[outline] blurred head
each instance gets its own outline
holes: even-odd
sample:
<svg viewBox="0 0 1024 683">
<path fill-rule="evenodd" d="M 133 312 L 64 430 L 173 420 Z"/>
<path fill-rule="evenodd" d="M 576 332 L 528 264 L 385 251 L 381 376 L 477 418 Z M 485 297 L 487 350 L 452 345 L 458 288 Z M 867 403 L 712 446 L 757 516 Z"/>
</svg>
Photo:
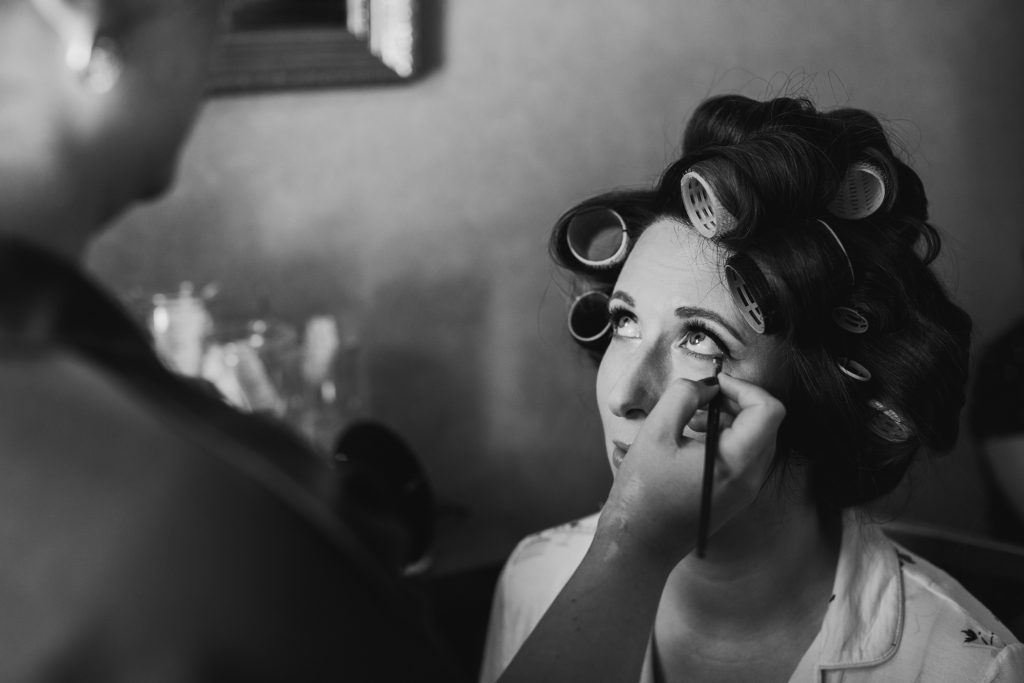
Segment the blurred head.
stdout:
<svg viewBox="0 0 1024 683">
<path fill-rule="evenodd" d="M 0 0 L 0 168 L 4 181 L 0 194 L 0 225 L 65 250 L 79 251 L 89 235 L 133 202 L 162 194 L 173 181 L 179 152 L 195 118 L 202 97 L 210 50 L 218 25 L 221 0 Z"/>
<path fill-rule="evenodd" d="M 894 154 L 879 120 L 856 108 L 821 113 L 807 100 L 782 98 L 760 103 L 737 95 L 710 98 L 696 110 L 684 134 L 682 157 L 671 163 L 653 187 L 596 196 L 571 209 L 557 222 L 550 241 L 555 260 L 579 276 L 580 288 L 596 288 L 610 295 L 610 333 L 585 345 L 600 361 L 597 388 L 608 439 L 627 443 L 638 427 L 625 428 L 630 415 L 639 420 L 657 398 L 667 377 L 706 377 L 711 365 L 699 355 L 711 351 L 725 356 L 724 371 L 761 384 L 786 404 L 787 416 L 780 431 L 776 470 L 781 476 L 794 464 L 804 465 L 814 499 L 825 507 L 842 508 L 871 501 L 895 489 L 920 449 L 948 450 L 955 444 L 964 396 L 971 324 L 967 315 L 951 301 L 929 266 L 939 253 L 940 239 L 927 220 L 927 200 L 919 176 Z M 581 263 L 565 245 L 572 216 L 595 205 L 612 208 L 624 219 L 630 247 L 624 262 L 598 267 Z M 730 218 L 725 229 L 708 238 L 693 226 L 684 205 L 682 183 L 685 173 L 697 170 Z M 872 211 L 855 215 L 836 201 L 849 191 L 852 171 L 867 162 L 885 182 L 885 196 Z M 623 307 L 619 290 L 628 293 L 637 305 Z M 699 315 L 675 315 L 695 308 L 707 309 Z M 840 319 L 851 314 L 858 325 Z"/>
</svg>

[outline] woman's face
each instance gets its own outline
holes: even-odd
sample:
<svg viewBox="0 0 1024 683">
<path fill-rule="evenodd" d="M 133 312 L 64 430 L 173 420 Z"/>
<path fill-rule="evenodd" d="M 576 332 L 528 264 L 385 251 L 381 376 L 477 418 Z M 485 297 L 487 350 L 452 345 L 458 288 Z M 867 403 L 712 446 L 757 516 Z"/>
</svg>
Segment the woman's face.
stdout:
<svg viewBox="0 0 1024 683">
<path fill-rule="evenodd" d="M 675 378 L 700 379 L 713 374 L 713 359 L 719 355 L 724 359 L 723 372 L 759 385 L 779 397 L 785 384 L 784 356 L 779 339 L 753 333 L 735 308 L 720 265 L 722 260 L 717 248 L 689 226 L 673 218 L 661 218 L 644 231 L 624 264 L 609 302 L 613 336 L 599 366 L 596 388 L 608 455 L 613 471 L 617 469 L 648 415 L 670 381 Z M 702 440 L 702 435 L 687 428 L 683 436 Z"/>
<path fill-rule="evenodd" d="M 105 154 L 117 153 L 129 166 L 123 172 L 132 174 L 139 199 L 148 199 L 164 193 L 173 182 L 182 145 L 189 133 L 201 106 L 215 40 L 220 32 L 223 0 L 165 0 L 154 4 L 153 8 L 123 40 L 122 49 L 129 58 L 118 89 L 124 97 L 122 116 L 114 137 L 105 148 Z"/>
</svg>

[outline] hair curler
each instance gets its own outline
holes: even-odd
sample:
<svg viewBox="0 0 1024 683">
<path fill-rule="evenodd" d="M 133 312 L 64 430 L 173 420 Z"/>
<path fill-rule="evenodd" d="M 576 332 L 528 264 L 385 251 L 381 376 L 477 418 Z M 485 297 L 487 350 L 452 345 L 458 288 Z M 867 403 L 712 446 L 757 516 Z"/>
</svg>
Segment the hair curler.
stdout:
<svg viewBox="0 0 1024 683">
<path fill-rule="evenodd" d="M 871 372 L 863 365 L 858 362 L 848 358 L 839 358 L 837 361 L 837 367 L 843 374 L 852 379 L 859 382 L 867 382 L 871 380 L 872 376 Z"/>
<path fill-rule="evenodd" d="M 690 170 L 683 175 L 680 183 L 683 207 L 692 225 L 705 237 L 712 238 L 718 234 L 728 232 L 736 226 L 736 219 L 722 204 L 708 182 L 696 171 Z"/>
<path fill-rule="evenodd" d="M 778 328 L 778 322 L 774 296 L 763 273 L 754 261 L 743 253 L 737 253 L 729 257 L 725 266 L 725 276 L 735 305 L 748 325 L 759 334 L 771 334 Z"/>
<path fill-rule="evenodd" d="M 869 429 L 877 436 L 891 443 L 900 443 L 909 440 L 912 435 L 912 431 L 900 414 L 895 410 L 881 401 L 874 399 L 868 400 L 868 406 L 875 412 L 868 423 Z"/>
<path fill-rule="evenodd" d="M 575 298 L 570 305 L 567 318 L 567 324 L 570 334 L 579 342 L 584 345 L 596 343 L 603 339 L 611 330 L 611 324 L 608 314 L 608 305 L 609 297 L 606 292 L 599 290 L 588 290 Z"/>
<path fill-rule="evenodd" d="M 627 255 L 630 243 L 625 221 L 619 213 L 606 207 L 589 207 L 577 211 L 569 218 L 564 230 L 564 240 L 572 256 L 580 263 L 593 269 L 604 269 L 613 267 L 623 262 Z"/>
<path fill-rule="evenodd" d="M 828 206 L 829 212 L 840 218 L 855 220 L 868 217 L 884 207 L 889 207 L 895 194 L 894 175 L 889 169 L 889 163 L 881 154 L 874 150 L 868 150 L 864 159 L 852 163 L 847 170 L 835 196 Z"/>
<path fill-rule="evenodd" d="M 843 256 L 847 269 L 851 286 L 855 285 L 855 275 L 852 263 L 849 257 L 847 250 L 838 236 L 828 223 L 821 219 L 816 219 L 816 222 L 822 226 L 831 237 Z"/>
<path fill-rule="evenodd" d="M 847 306 L 836 306 L 832 312 L 832 317 L 833 321 L 840 329 L 853 334 L 862 334 L 868 331 L 869 327 L 869 323 L 867 319 L 860 311 L 853 307 Z"/>
</svg>

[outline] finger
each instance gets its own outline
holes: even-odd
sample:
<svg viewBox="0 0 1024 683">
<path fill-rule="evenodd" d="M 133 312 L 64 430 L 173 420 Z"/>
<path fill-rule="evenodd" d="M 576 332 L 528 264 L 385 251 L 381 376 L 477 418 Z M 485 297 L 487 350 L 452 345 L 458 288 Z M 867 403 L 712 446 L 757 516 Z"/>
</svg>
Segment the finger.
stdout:
<svg viewBox="0 0 1024 683">
<path fill-rule="evenodd" d="M 699 409 L 687 424 L 688 428 L 696 432 L 702 433 L 707 431 L 707 410 Z M 719 413 L 719 423 L 720 429 L 725 429 L 729 427 L 733 424 L 734 416 L 724 410 Z"/>
<path fill-rule="evenodd" d="M 643 429 L 657 438 L 670 438 L 678 443 L 682 437 L 682 430 L 693 417 L 699 407 L 707 404 L 720 391 L 717 384 L 708 384 L 703 381 L 695 381 L 679 378 L 672 380 L 648 415 Z"/>
<path fill-rule="evenodd" d="M 737 408 L 728 436 L 731 448 L 735 452 L 748 452 L 756 448 L 768 439 L 774 440 L 777 430 L 785 415 L 785 408 L 781 402 L 765 390 L 753 384 L 722 373 L 719 377 L 722 395 L 726 397 L 725 403 Z"/>
<path fill-rule="evenodd" d="M 703 408 L 697 410 L 693 416 L 688 422 L 686 426 L 690 429 L 697 432 L 705 432 L 707 428 L 707 410 Z"/>
<path fill-rule="evenodd" d="M 733 396 L 728 395 L 724 389 L 718 396 L 718 404 L 722 414 L 727 414 L 737 415 L 743 408 L 739 401 L 735 396 L 735 392 L 733 390 Z M 758 386 L 734 377 L 730 377 L 733 381 L 740 382 L 752 389 L 756 389 L 767 394 L 769 397 L 774 398 L 774 396 Z M 729 379 L 725 380 L 729 384 Z"/>
<path fill-rule="evenodd" d="M 777 399 L 765 389 L 758 385 L 723 372 L 718 375 L 719 384 L 721 385 L 722 401 L 726 401 L 740 409 L 773 403 L 779 403 Z"/>
</svg>

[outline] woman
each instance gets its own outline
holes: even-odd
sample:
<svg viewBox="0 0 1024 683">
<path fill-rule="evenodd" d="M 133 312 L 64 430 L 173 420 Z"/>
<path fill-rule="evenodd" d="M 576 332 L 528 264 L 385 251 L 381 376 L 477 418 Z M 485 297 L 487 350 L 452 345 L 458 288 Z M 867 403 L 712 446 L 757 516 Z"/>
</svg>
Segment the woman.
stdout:
<svg viewBox="0 0 1024 683">
<path fill-rule="evenodd" d="M 603 513 L 529 537 L 512 553 L 496 591 L 482 679 L 496 679 L 555 600 L 517 663 L 567 662 L 585 640 L 574 633 L 591 628 L 594 672 L 630 673 L 645 681 L 904 681 L 1022 680 L 1024 648 L 986 609 L 943 572 L 892 544 L 857 509 L 893 491 L 921 450 L 947 450 L 955 444 L 967 373 L 970 319 L 950 301 L 928 266 L 939 252 L 939 237 L 927 220 L 925 192 L 917 175 L 895 156 L 877 119 L 858 109 L 819 112 L 806 100 L 782 98 L 762 103 L 734 95 L 709 99 L 697 109 L 684 135 L 684 152 L 651 190 L 603 194 L 572 209 L 556 224 L 552 237 L 553 255 L 591 290 L 574 302 L 569 321 L 572 334 L 600 359 L 596 385 L 609 462 L 616 478 Z M 689 552 L 699 540 L 695 515 L 709 411 L 693 411 L 708 402 L 718 382 L 722 430 L 706 555 Z M 637 539 L 629 553 L 656 557 L 634 581 L 654 589 L 629 588 L 628 573 L 618 570 L 621 539 Z M 593 317 L 593 301 L 606 302 L 604 318 Z M 514 665 L 502 680 L 521 678 L 524 667 Z M 562 654 L 553 643 L 560 632 L 569 638 Z M 611 672 L 624 657 L 635 661 Z"/>
</svg>

